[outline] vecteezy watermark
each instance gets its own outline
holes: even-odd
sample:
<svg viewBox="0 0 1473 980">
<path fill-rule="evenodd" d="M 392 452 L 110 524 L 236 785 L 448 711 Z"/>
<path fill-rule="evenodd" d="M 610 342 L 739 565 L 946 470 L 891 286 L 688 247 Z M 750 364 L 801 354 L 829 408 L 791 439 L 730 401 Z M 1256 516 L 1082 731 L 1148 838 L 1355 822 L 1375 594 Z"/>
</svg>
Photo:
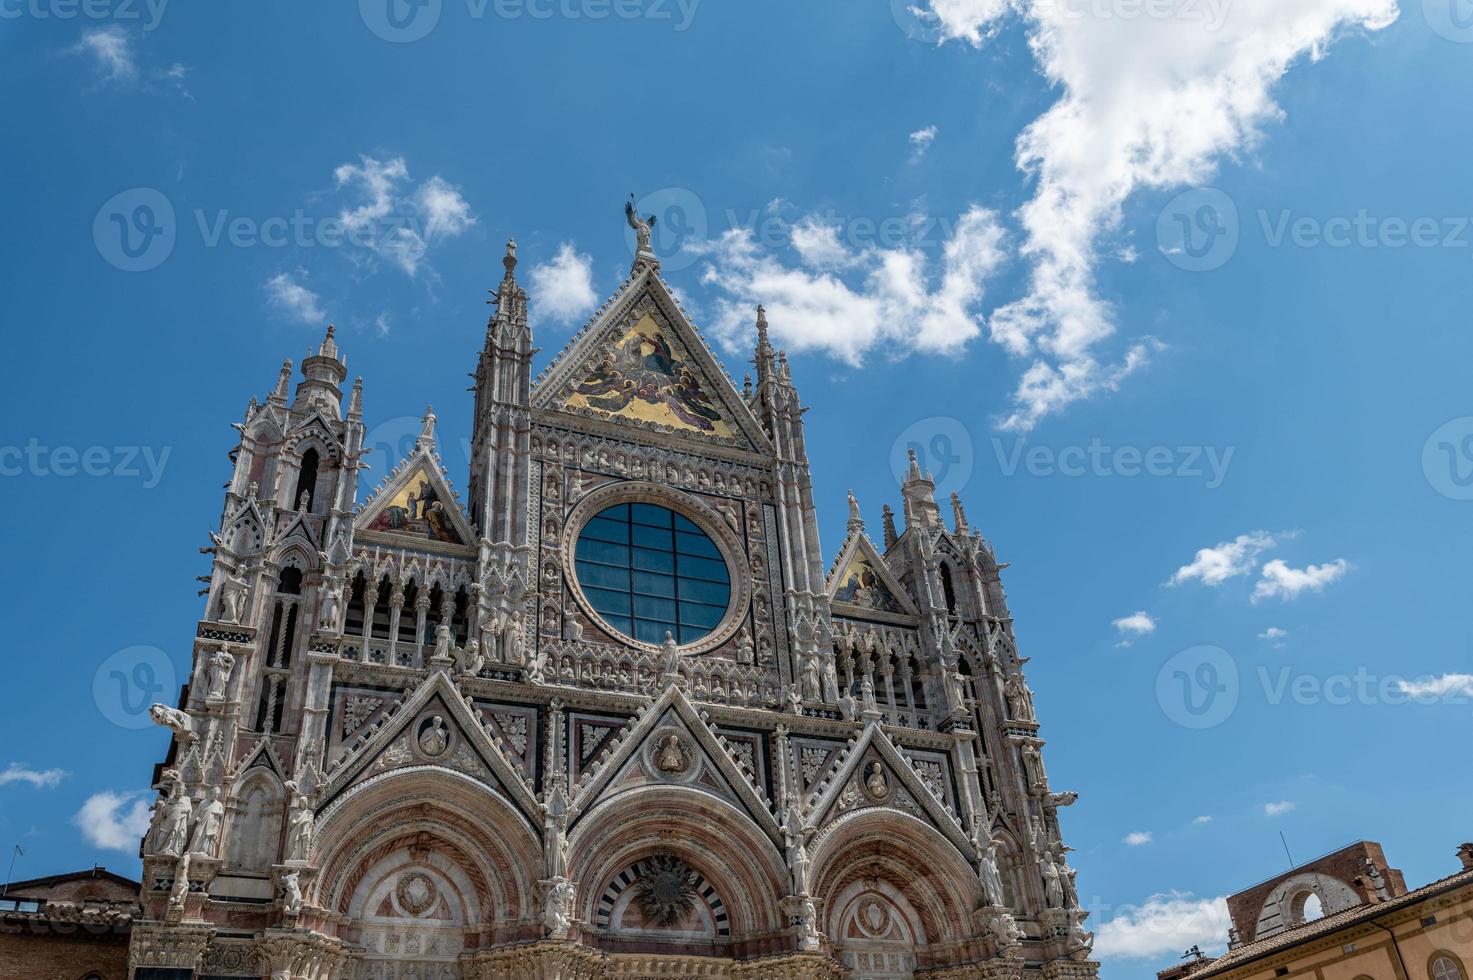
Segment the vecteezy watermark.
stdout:
<svg viewBox="0 0 1473 980">
<path fill-rule="evenodd" d="M 1214 188 L 1196 188 L 1178 195 L 1161 211 L 1157 223 L 1157 240 L 1160 251 L 1174 264 L 1187 271 L 1204 272 L 1219 269 L 1228 263 L 1236 252 L 1241 232 L 1238 210 L 1234 201 L 1225 193 Z"/>
<path fill-rule="evenodd" d="M 1072 20 L 1113 20 L 1132 21 L 1147 20 L 1200 22 L 1205 30 L 1213 32 L 1220 30 L 1226 21 L 1233 0 L 1052 0 L 1053 5 L 1060 10 L 1064 18 Z"/>
<path fill-rule="evenodd" d="M 100 255 L 116 268 L 128 272 L 143 272 L 159 267 L 172 253 L 176 244 L 177 230 L 175 211 L 171 202 L 161 191 L 150 188 L 134 188 L 117 194 L 104 203 L 95 216 L 93 228 L 94 243 Z"/>
<path fill-rule="evenodd" d="M 1203 481 L 1207 490 L 1222 487 L 1237 447 L 1191 446 L 1107 446 L 1098 438 L 1091 440 L 1088 446 L 1070 446 L 1059 448 L 1037 445 L 1029 447 L 1025 438 L 1017 437 L 1007 446 L 1001 438 L 993 436 L 992 447 L 1003 477 L 1012 477 L 1021 470 L 1034 477 L 1062 476 L 1067 478 L 1096 477 L 1136 478 L 1140 477 L 1193 479 Z"/>
<path fill-rule="evenodd" d="M 1236 662 L 1226 650 L 1218 646 L 1202 645 L 1182 650 L 1169 659 L 1158 672 L 1156 683 L 1156 695 L 1158 703 L 1168 718 L 1184 728 L 1199 730 L 1214 728 L 1226 721 L 1236 709 L 1240 694 L 1240 679 Z"/>
<path fill-rule="evenodd" d="M 930 44 L 939 44 L 945 37 L 944 26 L 939 16 L 931 6 L 931 0 L 890 0 L 892 18 L 908 38 Z"/>
<path fill-rule="evenodd" d="M 105 718 L 121 728 L 137 730 L 149 727 L 152 723 L 148 710 L 156 702 L 171 703 L 176 692 L 175 669 L 169 657 L 157 647 L 140 645 L 119 650 L 102 662 L 93 677 L 93 701 Z"/>
<path fill-rule="evenodd" d="M 1256 672 L 1268 705 L 1276 706 L 1289 702 L 1302 706 L 1327 705 L 1333 706 L 1362 705 L 1465 705 L 1473 702 L 1473 678 L 1462 675 L 1452 679 L 1431 677 L 1411 678 L 1396 674 L 1378 675 L 1361 666 L 1351 673 L 1339 673 L 1323 676 L 1301 671 L 1287 665 L 1271 669 L 1260 665 Z"/>
<path fill-rule="evenodd" d="M 1419 216 L 1378 215 L 1361 208 L 1352 214 L 1324 216 L 1301 214 L 1289 209 L 1255 211 L 1256 228 L 1268 248 L 1335 249 L 1473 249 L 1473 215 Z M 1222 267 L 1235 255 L 1245 231 L 1235 202 L 1221 190 L 1200 187 L 1178 195 L 1158 215 L 1157 236 L 1159 250 L 1172 263 L 1191 272 L 1213 271 Z"/>
<path fill-rule="evenodd" d="M 684 32 L 690 28 L 701 0 L 464 0 L 465 11 L 470 19 L 600 21 L 615 19 L 623 20 L 670 21 L 677 32 Z M 395 43 L 410 43 L 427 37 L 439 25 L 446 6 L 444 0 L 359 0 L 360 17 L 371 32 L 382 39 Z"/>
<path fill-rule="evenodd" d="M 975 458 L 974 444 L 970 432 L 965 425 L 955 418 L 938 416 L 920 420 L 907 427 L 893 441 L 889 457 L 891 473 L 899 484 L 908 478 L 912 452 L 919 470 L 934 479 L 937 496 L 944 498 L 952 493 L 960 493 L 968 484 L 973 474 Z"/>
<path fill-rule="evenodd" d="M 142 478 L 143 489 L 153 489 L 160 483 L 172 449 L 166 446 L 158 449 L 148 446 L 45 446 L 33 437 L 23 445 L 0 445 L 0 479 L 25 476 L 42 478 L 107 477 L 131 479 Z"/>
<path fill-rule="evenodd" d="M 1422 0 L 1423 15 L 1425 20 L 1436 33 L 1446 39 L 1460 43 L 1473 43 L 1473 0 Z"/>
<path fill-rule="evenodd" d="M 159 26 L 170 0 L 0 0 L 0 20 L 36 19 L 74 20 L 79 19 L 98 21 L 139 22 L 143 31 L 152 31 Z"/>
<path fill-rule="evenodd" d="M 258 216 L 237 214 L 228 209 L 193 209 L 189 224 L 204 248 L 331 249 L 350 247 L 371 249 L 389 247 L 406 259 L 421 258 L 433 231 L 427 218 L 421 215 L 363 217 L 338 215 L 317 216 L 298 208 L 289 215 Z M 159 267 L 174 253 L 180 233 L 178 218 L 170 198 L 153 188 L 135 188 L 116 195 L 103 205 L 94 219 L 94 241 L 100 255 L 112 265 L 126 272 L 145 272 Z"/>
<path fill-rule="evenodd" d="M 1473 501 L 1473 417 L 1461 417 L 1447 422 L 1430 435 L 1422 449 L 1422 465 L 1424 474 L 1430 485 L 1440 494 L 1452 500 Z"/>
</svg>

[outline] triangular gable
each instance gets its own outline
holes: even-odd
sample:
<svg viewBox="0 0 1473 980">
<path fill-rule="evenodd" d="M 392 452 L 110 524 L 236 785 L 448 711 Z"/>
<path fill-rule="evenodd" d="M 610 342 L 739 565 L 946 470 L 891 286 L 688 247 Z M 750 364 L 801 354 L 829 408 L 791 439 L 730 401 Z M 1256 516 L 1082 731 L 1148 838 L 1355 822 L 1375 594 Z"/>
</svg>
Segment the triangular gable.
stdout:
<svg viewBox="0 0 1473 980">
<path fill-rule="evenodd" d="M 532 406 L 765 452 L 769 443 L 754 415 L 677 301 L 654 272 L 645 269 L 629 279 L 556 358 L 534 388 Z"/>
<path fill-rule="evenodd" d="M 862 530 L 857 528 L 850 532 L 830 575 L 827 590 L 831 605 L 862 613 L 878 613 L 887 616 L 918 617 L 919 613 L 905 588 L 901 585 Z"/>
<path fill-rule="evenodd" d="M 287 435 L 287 448 L 294 449 L 302 440 L 315 437 L 323 443 L 329 459 L 338 460 L 342 453 L 342 446 L 336 434 L 334 424 L 321 411 L 314 411 L 299 422 L 291 426 Z"/>
<path fill-rule="evenodd" d="M 951 841 L 964 856 L 972 857 L 972 848 L 954 813 L 934 795 L 918 775 L 909 761 L 875 721 L 865 727 L 834 771 L 822 781 L 808 808 L 808 825 L 820 829 L 847 813 L 858 809 L 883 807 L 905 812 L 933 826 Z M 868 782 L 875 773 L 875 765 L 884 783 L 884 793 L 871 793 Z"/>
<path fill-rule="evenodd" d="M 370 728 L 371 734 L 360 745 L 335 762 L 320 793 L 324 808 L 354 784 L 388 771 L 405 767 L 431 765 L 456 770 L 478 780 L 516 807 L 534 828 L 542 825 L 536 800 L 516 766 L 505 757 L 445 670 L 436 670 L 417 689 Z M 436 753 L 434 738 L 443 729 L 445 747 Z"/>
<path fill-rule="evenodd" d="M 584 784 L 577 787 L 573 806 L 586 813 L 597 799 L 615 794 L 623 789 L 658 781 L 682 783 L 714 794 L 746 812 L 774 842 L 781 842 L 781 830 L 764 795 L 749 780 L 726 747 L 722 738 L 715 733 L 678 687 L 672 686 L 653 704 L 646 708 Z M 680 737 L 678 749 L 688 768 L 663 780 L 654 779 L 650 769 L 660 770 L 659 754 L 672 734 Z"/>
<path fill-rule="evenodd" d="M 365 503 L 355 520 L 355 532 L 364 536 L 384 535 L 392 538 L 454 546 L 473 547 L 477 538 L 461 508 L 456 494 L 430 448 L 421 446 L 397 466 L 386 480 Z"/>
</svg>

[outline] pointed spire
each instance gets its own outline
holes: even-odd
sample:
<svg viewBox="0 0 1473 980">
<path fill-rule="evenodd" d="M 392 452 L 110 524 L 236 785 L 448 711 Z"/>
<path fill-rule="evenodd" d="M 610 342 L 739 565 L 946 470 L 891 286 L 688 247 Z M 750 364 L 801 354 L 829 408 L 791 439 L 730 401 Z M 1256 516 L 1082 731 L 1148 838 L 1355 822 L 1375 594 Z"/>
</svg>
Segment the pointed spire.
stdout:
<svg viewBox="0 0 1473 980">
<path fill-rule="evenodd" d="M 765 307 L 758 304 L 756 312 L 756 321 L 757 343 L 755 348 L 753 364 L 756 368 L 758 388 L 762 388 L 771 378 L 774 372 L 775 355 L 770 342 Z"/>
<path fill-rule="evenodd" d="M 292 377 L 293 361 L 289 358 L 284 360 L 283 365 L 280 370 L 276 386 L 269 399 L 273 404 L 285 405 L 287 401 L 290 382 Z"/>
<path fill-rule="evenodd" d="M 858 502 L 856 497 L 851 489 L 848 493 L 849 516 L 848 521 L 848 531 L 852 533 L 864 531 L 864 523 L 860 511 Z"/>
<path fill-rule="evenodd" d="M 909 462 L 906 478 L 901 487 L 905 507 L 904 512 L 908 529 L 918 523 L 930 528 L 940 528 L 942 523 L 939 509 L 934 498 L 934 483 L 929 474 L 923 474 L 919 465 L 915 448 L 911 447 L 908 451 Z"/>
<path fill-rule="evenodd" d="M 959 496 L 958 492 L 952 492 L 950 496 L 953 510 L 955 532 L 961 536 L 965 536 L 968 532 L 968 526 L 964 509 Z"/>
<path fill-rule="evenodd" d="M 338 359 L 338 350 L 334 340 L 335 332 L 335 325 L 330 324 L 327 328 L 325 337 L 317 352 L 317 356 Z"/>
<path fill-rule="evenodd" d="M 889 504 L 884 504 L 883 509 L 883 524 L 884 546 L 887 551 L 895 544 L 898 539 L 895 522 L 895 515 Z"/>
<path fill-rule="evenodd" d="M 435 442 L 435 425 L 437 418 L 431 406 L 427 406 L 425 414 L 422 419 L 423 425 L 422 431 L 416 442 L 416 449 L 433 449 Z"/>
<path fill-rule="evenodd" d="M 351 392 L 348 413 L 349 419 L 358 420 L 362 418 L 362 402 L 363 380 L 361 376 L 355 379 Z"/>
</svg>

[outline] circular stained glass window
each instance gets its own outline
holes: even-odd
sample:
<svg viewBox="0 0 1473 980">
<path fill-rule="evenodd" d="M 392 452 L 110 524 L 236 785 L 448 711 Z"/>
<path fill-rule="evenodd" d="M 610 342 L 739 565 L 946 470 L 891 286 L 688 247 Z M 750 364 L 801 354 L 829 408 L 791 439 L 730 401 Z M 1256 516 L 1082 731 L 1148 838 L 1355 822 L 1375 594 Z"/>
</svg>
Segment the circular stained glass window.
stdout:
<svg viewBox="0 0 1473 980">
<path fill-rule="evenodd" d="M 585 524 L 576 543 L 575 564 L 580 587 L 589 603 L 609 626 L 643 643 L 662 644 L 668 631 L 681 645 L 693 643 L 712 632 L 724 617 L 731 594 L 730 574 L 721 553 L 710 537 L 690 520 L 666 507 L 645 503 L 623 503 L 604 509 Z"/>
</svg>

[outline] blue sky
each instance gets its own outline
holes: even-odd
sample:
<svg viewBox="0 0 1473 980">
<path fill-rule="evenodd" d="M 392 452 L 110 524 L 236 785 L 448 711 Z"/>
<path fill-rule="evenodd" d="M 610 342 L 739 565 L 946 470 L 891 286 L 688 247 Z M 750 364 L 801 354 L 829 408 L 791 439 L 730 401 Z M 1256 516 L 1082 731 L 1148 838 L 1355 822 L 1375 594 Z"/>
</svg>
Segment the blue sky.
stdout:
<svg viewBox="0 0 1473 980">
<path fill-rule="evenodd" d="M 71 5 L 55 0 L 4 0 L 0 25 L 8 345 L 3 464 L 11 651 L 0 780 L 0 845 L 24 847 L 17 878 L 99 864 L 137 872 L 129 831 L 164 738 L 126 710 L 144 687 L 185 671 L 207 531 L 217 522 L 235 419 L 333 321 L 385 456 L 433 402 L 448 467 L 463 488 L 471 371 L 506 237 L 517 237 L 543 364 L 629 269 L 622 201 L 633 191 L 663 219 L 666 273 L 739 380 L 748 357 L 750 305 L 764 300 L 804 396 L 825 547 L 839 547 L 852 486 L 877 537 L 882 503 L 897 503 L 891 464 L 913 441 L 1010 567 L 1005 580 L 1045 727 L 1052 782 L 1083 794 L 1064 820 L 1111 978 L 1136 975 L 1223 931 L 1214 900 L 1285 866 L 1280 831 L 1301 860 L 1361 837 L 1378 839 L 1414 884 L 1451 873 L 1473 790 L 1449 773 L 1467 743 L 1473 692 L 1468 553 L 1473 449 L 1471 139 L 1460 119 L 1473 68 L 1464 0 L 1229 0 L 1180 2 L 951 0 L 938 11 L 879 1 L 498 4 L 444 0 L 393 27 L 380 4 Z"/>
</svg>

